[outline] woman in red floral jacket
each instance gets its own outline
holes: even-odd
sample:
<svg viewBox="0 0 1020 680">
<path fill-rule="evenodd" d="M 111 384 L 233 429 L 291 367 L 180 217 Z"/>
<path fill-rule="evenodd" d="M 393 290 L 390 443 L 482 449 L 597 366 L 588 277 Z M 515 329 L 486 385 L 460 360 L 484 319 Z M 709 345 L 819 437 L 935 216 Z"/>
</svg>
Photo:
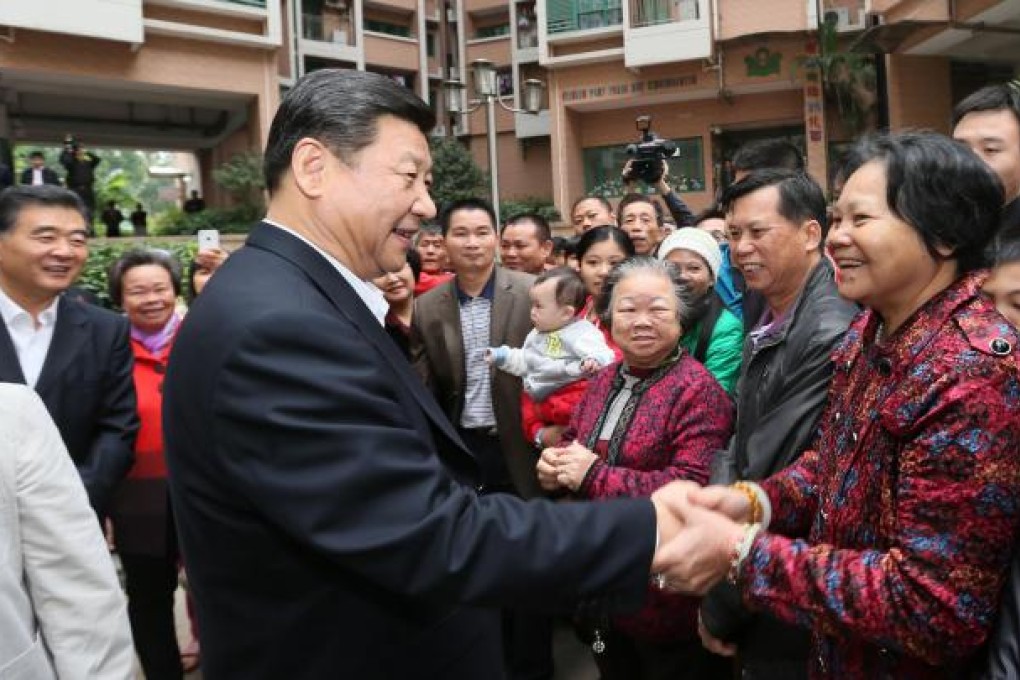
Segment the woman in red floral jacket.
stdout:
<svg viewBox="0 0 1020 680">
<path fill-rule="evenodd" d="M 593 377 L 558 447 L 545 449 L 537 467 L 540 482 L 546 490 L 568 489 L 580 498 L 647 497 L 669 481 L 681 479 L 705 483 L 714 451 L 724 447 L 733 429 L 733 408 L 729 397 L 709 372 L 680 346 L 681 333 L 693 310 L 674 264 L 638 257 L 617 266 L 606 280 L 603 299 L 607 312 L 604 317 L 624 358 Z M 696 633 L 696 599 L 651 590 L 645 608 L 636 615 L 615 618 L 610 626 L 599 625 L 596 642 L 605 648 L 594 656 L 603 680 L 639 680 L 670 677 L 676 680 L 717 677 L 710 658 L 701 648 Z"/>
<path fill-rule="evenodd" d="M 853 154 L 826 246 L 839 270 L 839 293 L 866 306 L 833 356 L 835 370 L 816 442 L 795 464 L 759 485 L 692 491 L 679 511 L 686 523 L 679 537 L 664 548 L 680 561 L 667 574 L 677 588 L 697 592 L 725 576 L 751 608 L 811 629 L 814 644 L 809 670 L 814 678 L 966 678 L 992 626 L 1020 517 L 1020 383 L 1016 332 L 981 293 L 983 252 L 998 224 L 1002 193 L 1000 183 L 974 154 L 940 135 L 911 133 L 876 137 L 862 142 Z M 719 651 L 734 651 L 708 637 L 705 644 Z"/>
</svg>

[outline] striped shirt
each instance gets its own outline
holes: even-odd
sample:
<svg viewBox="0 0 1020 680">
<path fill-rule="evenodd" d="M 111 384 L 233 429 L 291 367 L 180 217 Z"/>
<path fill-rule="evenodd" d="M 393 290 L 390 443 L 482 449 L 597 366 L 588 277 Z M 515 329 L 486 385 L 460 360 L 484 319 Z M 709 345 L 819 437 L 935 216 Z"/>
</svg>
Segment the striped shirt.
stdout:
<svg viewBox="0 0 1020 680">
<path fill-rule="evenodd" d="M 460 320 L 465 361 L 465 388 L 464 407 L 460 422 L 461 428 L 470 429 L 495 427 L 496 421 L 492 404 L 491 379 L 491 368 L 485 360 L 485 353 L 489 345 L 491 315 L 494 290 L 494 278 L 490 279 L 478 297 L 470 297 L 456 286 L 460 309 Z"/>
</svg>

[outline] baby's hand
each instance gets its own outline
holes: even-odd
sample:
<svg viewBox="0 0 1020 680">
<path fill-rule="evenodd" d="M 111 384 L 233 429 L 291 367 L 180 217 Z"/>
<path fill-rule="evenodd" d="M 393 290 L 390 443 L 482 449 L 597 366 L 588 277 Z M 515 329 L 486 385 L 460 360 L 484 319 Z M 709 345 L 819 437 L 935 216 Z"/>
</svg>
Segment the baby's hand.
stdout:
<svg viewBox="0 0 1020 680">
<path fill-rule="evenodd" d="M 495 356 L 492 348 L 488 348 L 484 350 L 484 359 L 488 365 L 492 365 L 495 361 Z"/>
<path fill-rule="evenodd" d="M 591 375 L 598 372 L 601 367 L 597 360 L 589 357 L 581 362 L 580 367 L 582 374 Z"/>
</svg>

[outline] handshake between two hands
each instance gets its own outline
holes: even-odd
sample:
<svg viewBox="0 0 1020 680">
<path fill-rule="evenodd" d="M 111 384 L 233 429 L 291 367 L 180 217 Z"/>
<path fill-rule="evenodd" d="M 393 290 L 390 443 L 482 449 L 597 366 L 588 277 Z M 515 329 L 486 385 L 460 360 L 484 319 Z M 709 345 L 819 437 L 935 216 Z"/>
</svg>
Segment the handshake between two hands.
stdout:
<svg viewBox="0 0 1020 680">
<path fill-rule="evenodd" d="M 657 490 L 651 497 L 656 513 L 659 541 L 652 563 L 653 581 L 661 588 L 700 596 L 726 576 L 738 558 L 741 547 L 748 538 L 748 525 L 753 519 L 754 508 L 747 493 L 732 487 L 720 486 L 701 487 L 693 481 L 675 481 Z"/>
</svg>

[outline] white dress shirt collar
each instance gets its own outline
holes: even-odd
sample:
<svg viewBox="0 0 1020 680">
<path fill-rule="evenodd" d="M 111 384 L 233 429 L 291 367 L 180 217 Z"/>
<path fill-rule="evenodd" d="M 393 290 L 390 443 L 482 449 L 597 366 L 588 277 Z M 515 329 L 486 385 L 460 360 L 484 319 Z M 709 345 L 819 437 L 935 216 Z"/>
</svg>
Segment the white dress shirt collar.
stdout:
<svg viewBox="0 0 1020 680">
<path fill-rule="evenodd" d="M 314 249 L 328 261 L 344 278 L 378 321 L 380 325 L 384 325 L 384 319 L 389 310 L 389 305 L 382 292 L 374 284 L 361 280 L 338 260 L 320 247 L 292 229 L 266 218 L 264 222 L 284 231 L 299 239 Z"/>
<path fill-rule="evenodd" d="M 11 338 L 24 377 L 27 385 L 35 387 L 46 359 L 56 325 L 59 296 L 55 298 L 39 315 L 37 320 L 13 300 L 0 287 L 0 314 Z"/>
</svg>

